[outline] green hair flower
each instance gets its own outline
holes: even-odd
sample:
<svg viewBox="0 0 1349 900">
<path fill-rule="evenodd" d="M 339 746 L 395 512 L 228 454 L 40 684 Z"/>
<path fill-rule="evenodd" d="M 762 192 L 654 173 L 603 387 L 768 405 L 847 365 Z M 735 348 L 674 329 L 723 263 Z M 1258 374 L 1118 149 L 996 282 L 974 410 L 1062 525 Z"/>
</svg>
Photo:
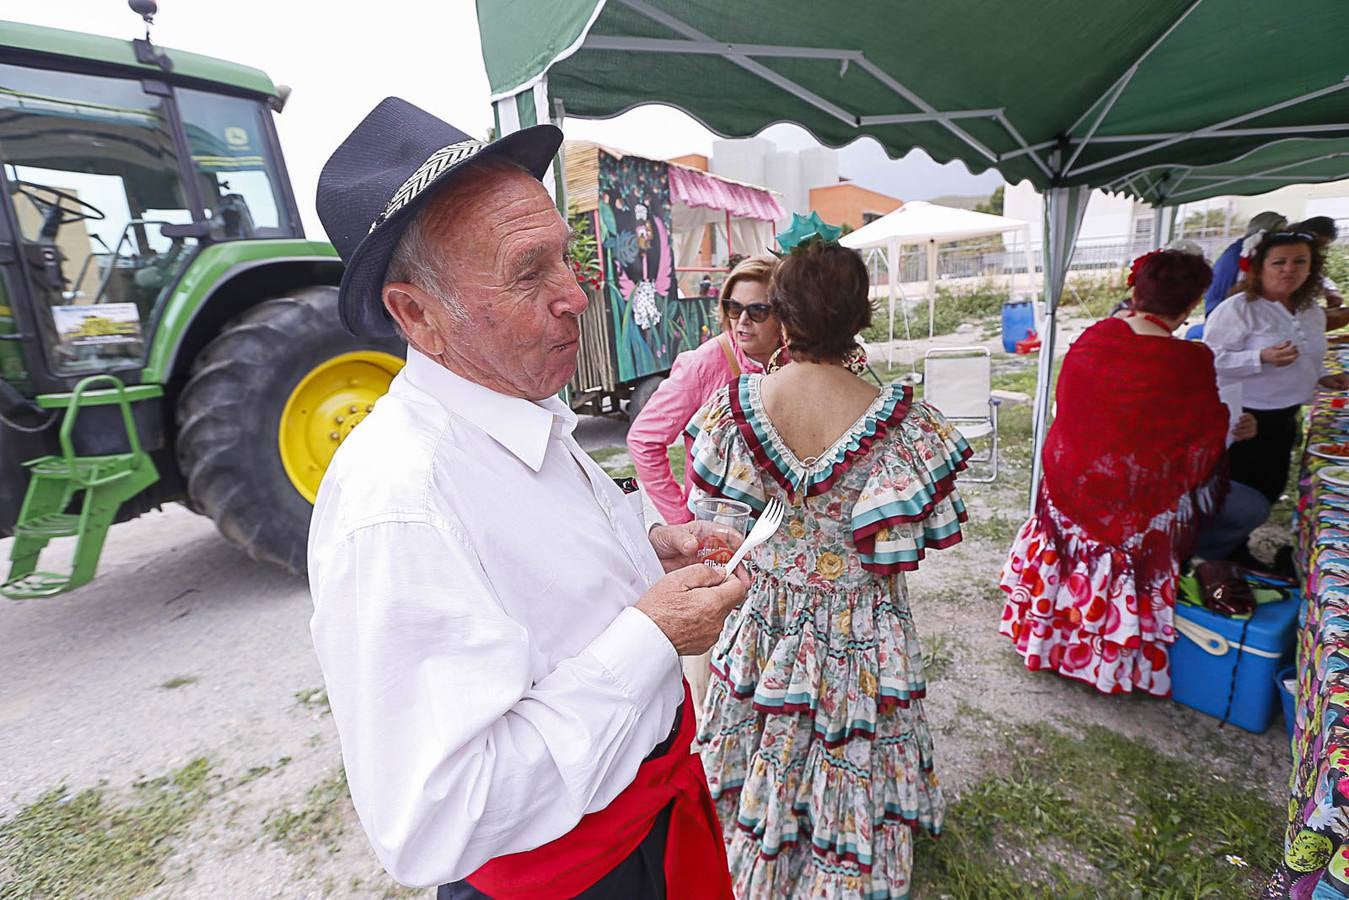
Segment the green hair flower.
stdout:
<svg viewBox="0 0 1349 900">
<path fill-rule="evenodd" d="M 828 243 L 836 243 L 841 235 L 843 229 L 825 223 L 813 210 L 808 217 L 793 213 L 791 224 L 787 230 L 775 236 L 782 253 L 786 253 L 816 238 Z"/>
</svg>

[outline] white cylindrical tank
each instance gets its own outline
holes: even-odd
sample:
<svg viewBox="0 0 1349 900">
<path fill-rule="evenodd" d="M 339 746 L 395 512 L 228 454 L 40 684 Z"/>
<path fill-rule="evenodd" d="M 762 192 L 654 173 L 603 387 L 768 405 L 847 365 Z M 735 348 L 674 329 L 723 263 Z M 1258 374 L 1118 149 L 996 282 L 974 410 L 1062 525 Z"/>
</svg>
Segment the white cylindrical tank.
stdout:
<svg viewBox="0 0 1349 900">
<path fill-rule="evenodd" d="M 776 150 L 775 145 L 771 141 L 761 138 L 713 141 L 712 154 L 709 166 L 713 174 L 755 185 L 765 185 L 765 158 Z"/>
</svg>

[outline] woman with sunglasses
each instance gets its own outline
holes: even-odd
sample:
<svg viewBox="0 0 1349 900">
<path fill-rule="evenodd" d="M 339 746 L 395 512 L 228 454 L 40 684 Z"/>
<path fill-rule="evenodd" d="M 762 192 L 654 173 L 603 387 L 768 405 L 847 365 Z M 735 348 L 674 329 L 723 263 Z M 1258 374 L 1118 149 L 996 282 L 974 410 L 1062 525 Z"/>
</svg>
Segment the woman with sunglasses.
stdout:
<svg viewBox="0 0 1349 900">
<path fill-rule="evenodd" d="M 1258 423 L 1256 438 L 1233 445 L 1228 452 L 1231 481 L 1258 491 L 1271 504 L 1277 502 L 1287 483 L 1293 449 L 1298 437 L 1301 406 L 1311 401 L 1318 386 L 1336 390 L 1349 389 L 1349 376 L 1328 374 L 1324 364 L 1327 347 L 1325 310 L 1314 302 L 1322 288 L 1323 253 L 1315 235 L 1298 231 L 1257 232 L 1246 239 L 1239 262 L 1245 275 L 1232 294 L 1207 317 L 1203 339 L 1213 350 L 1220 385 L 1240 385 L 1242 406 Z M 1243 535 L 1228 558 L 1250 565 L 1254 563 Z"/>
<path fill-rule="evenodd" d="M 663 381 L 628 429 L 627 444 L 638 480 L 667 523 L 678 524 L 693 519 L 686 505 L 688 491 L 674 480 L 667 451 L 684 433 L 690 419 L 716 390 L 745 373 L 760 373 L 781 344 L 781 325 L 774 315 L 766 291 L 777 261 L 752 257 L 737 264 L 723 284 L 720 294 L 721 334 L 697 348 L 677 355 L 669 377 Z M 692 441 L 685 436 L 686 450 Z"/>
</svg>

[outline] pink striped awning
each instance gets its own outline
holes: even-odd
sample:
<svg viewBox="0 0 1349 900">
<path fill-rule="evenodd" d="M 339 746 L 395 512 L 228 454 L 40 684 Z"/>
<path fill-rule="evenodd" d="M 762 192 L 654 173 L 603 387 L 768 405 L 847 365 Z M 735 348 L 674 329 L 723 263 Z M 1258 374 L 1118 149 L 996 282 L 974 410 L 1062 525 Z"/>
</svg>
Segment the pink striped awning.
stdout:
<svg viewBox="0 0 1349 900">
<path fill-rule="evenodd" d="M 672 199 L 686 206 L 728 211 L 732 217 L 774 222 L 786 218 L 786 214 L 776 198 L 767 190 L 725 180 L 710 174 L 676 165 L 670 165 L 669 172 Z"/>
</svg>

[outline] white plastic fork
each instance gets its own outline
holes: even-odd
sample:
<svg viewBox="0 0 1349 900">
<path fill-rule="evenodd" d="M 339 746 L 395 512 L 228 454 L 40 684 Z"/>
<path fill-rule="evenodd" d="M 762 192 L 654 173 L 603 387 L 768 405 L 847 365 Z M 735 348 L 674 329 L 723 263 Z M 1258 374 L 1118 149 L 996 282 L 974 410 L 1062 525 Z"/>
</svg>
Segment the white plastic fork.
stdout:
<svg viewBox="0 0 1349 900">
<path fill-rule="evenodd" d="M 750 550 L 762 543 L 772 536 L 781 525 L 785 512 L 785 506 L 778 498 L 773 498 L 769 502 L 744 541 L 726 565 L 725 572 L 728 577 L 743 560 Z"/>
</svg>

